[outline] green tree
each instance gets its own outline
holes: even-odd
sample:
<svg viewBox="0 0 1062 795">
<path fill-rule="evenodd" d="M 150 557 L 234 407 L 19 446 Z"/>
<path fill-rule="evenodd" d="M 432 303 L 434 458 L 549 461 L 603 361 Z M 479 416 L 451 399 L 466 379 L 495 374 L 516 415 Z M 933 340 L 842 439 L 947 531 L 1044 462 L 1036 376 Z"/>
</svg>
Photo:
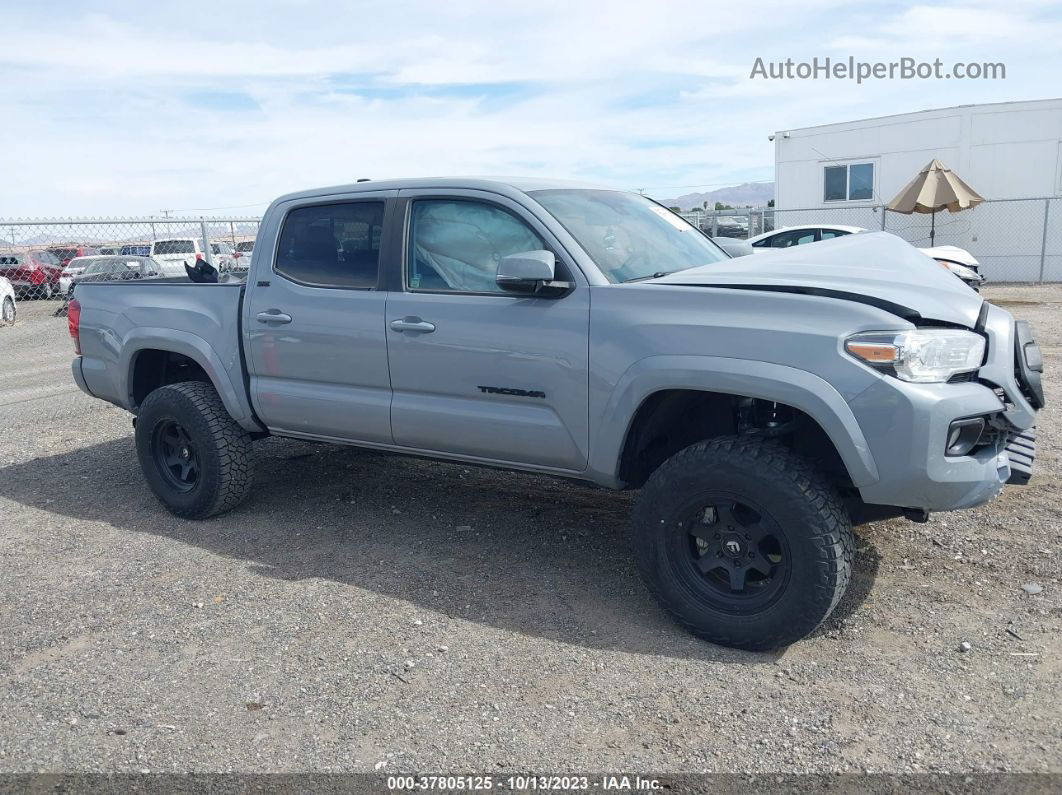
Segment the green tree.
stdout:
<svg viewBox="0 0 1062 795">
<path fill-rule="evenodd" d="M 715 204 L 715 211 L 734 209 L 731 206 L 717 201 Z"/>
</svg>

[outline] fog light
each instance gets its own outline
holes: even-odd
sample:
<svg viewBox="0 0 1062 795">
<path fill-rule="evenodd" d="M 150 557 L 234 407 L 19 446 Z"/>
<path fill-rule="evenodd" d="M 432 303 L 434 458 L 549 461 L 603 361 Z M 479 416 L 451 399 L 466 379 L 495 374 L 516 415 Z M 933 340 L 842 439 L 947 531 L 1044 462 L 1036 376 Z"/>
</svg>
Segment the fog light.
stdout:
<svg viewBox="0 0 1062 795">
<path fill-rule="evenodd" d="M 953 421 L 949 428 L 945 452 L 946 456 L 962 456 L 968 454 L 973 447 L 978 443 L 985 426 L 984 418 L 973 418 Z"/>
</svg>

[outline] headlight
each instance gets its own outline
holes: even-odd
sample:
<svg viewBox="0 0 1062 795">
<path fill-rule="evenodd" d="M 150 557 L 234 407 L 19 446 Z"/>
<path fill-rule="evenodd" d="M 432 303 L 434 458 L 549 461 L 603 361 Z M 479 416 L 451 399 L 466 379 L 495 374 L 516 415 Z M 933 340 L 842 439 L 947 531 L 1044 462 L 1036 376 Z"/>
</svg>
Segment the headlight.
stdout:
<svg viewBox="0 0 1062 795">
<path fill-rule="evenodd" d="M 945 260 L 937 259 L 936 261 L 944 268 L 965 281 L 974 281 L 979 282 L 983 281 L 983 277 L 979 274 L 970 268 L 961 264 Z"/>
<path fill-rule="evenodd" d="M 985 348 L 985 339 L 979 335 L 968 331 L 945 329 L 921 329 L 901 332 L 878 332 L 858 334 L 847 339 L 845 347 L 849 354 L 874 367 L 890 373 L 901 380 L 917 383 L 939 383 L 948 381 L 954 375 L 975 370 L 982 364 Z"/>
</svg>

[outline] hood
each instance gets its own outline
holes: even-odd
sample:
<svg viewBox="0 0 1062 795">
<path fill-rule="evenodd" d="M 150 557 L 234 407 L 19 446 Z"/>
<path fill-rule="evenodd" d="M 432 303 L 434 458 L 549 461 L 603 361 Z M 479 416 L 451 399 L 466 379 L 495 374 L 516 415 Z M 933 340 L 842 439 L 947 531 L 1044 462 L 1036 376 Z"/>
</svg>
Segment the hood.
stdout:
<svg viewBox="0 0 1062 795">
<path fill-rule="evenodd" d="M 980 263 L 966 250 L 959 247 L 948 245 L 944 245 L 928 248 L 919 248 L 919 251 L 931 257 L 936 258 L 943 259 L 966 266 L 979 266 Z"/>
<path fill-rule="evenodd" d="M 643 283 L 694 286 L 714 286 L 814 294 L 876 305 L 909 320 L 927 319 L 955 324 L 970 328 L 975 327 L 983 300 L 960 280 L 908 243 L 889 233 L 876 232 L 850 235 L 806 245 L 772 250 L 760 256 L 728 260 L 678 272 Z"/>
</svg>

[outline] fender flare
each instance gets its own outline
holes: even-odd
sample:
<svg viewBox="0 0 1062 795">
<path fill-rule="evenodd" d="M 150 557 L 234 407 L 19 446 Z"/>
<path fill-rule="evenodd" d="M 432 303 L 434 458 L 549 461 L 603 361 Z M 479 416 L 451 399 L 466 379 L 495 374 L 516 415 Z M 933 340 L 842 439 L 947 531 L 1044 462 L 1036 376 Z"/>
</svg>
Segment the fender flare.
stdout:
<svg viewBox="0 0 1062 795">
<path fill-rule="evenodd" d="M 599 478 L 611 485 L 620 485 L 619 470 L 623 451 L 635 417 L 646 399 L 659 391 L 680 389 L 738 395 L 780 402 L 803 411 L 820 425 L 836 448 L 855 486 L 860 487 L 878 482 L 878 470 L 867 442 L 851 408 L 838 391 L 824 379 L 807 371 L 773 363 L 733 358 L 691 355 L 661 355 L 646 357 L 632 364 L 620 378 L 600 414 L 603 419 L 597 430 L 590 467 Z"/>
<path fill-rule="evenodd" d="M 238 387 L 233 384 L 227 370 L 213 348 L 202 338 L 185 331 L 150 327 L 137 327 L 134 335 L 125 339 L 122 344 L 118 372 L 123 374 L 124 383 L 119 384 L 119 394 L 124 395 L 128 407 L 132 410 L 136 409 L 133 393 L 133 374 L 139 354 L 145 350 L 161 350 L 183 355 L 195 362 L 204 370 L 221 399 L 228 413 L 242 427 L 251 432 L 263 430 L 255 418 L 242 383 Z"/>
</svg>

